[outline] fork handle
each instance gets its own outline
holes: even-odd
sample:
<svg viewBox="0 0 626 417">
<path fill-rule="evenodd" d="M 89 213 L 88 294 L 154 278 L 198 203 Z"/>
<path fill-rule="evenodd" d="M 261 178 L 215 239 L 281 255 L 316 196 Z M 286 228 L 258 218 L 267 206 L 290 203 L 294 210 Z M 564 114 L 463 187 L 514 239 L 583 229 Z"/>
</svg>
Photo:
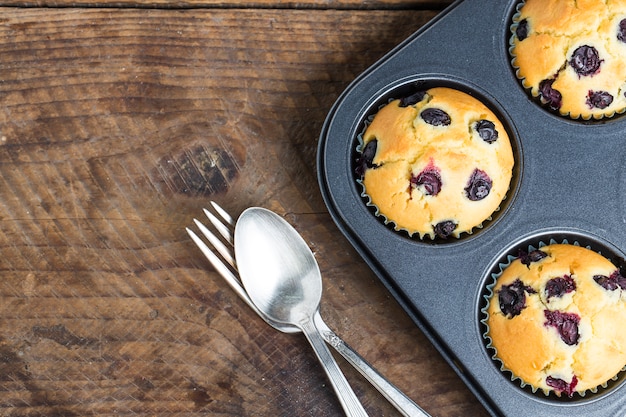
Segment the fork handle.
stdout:
<svg viewBox="0 0 626 417">
<path fill-rule="evenodd" d="M 347 417 L 366 417 L 368 416 L 361 403 L 352 389 L 338 365 L 327 346 L 319 331 L 315 325 L 312 318 L 305 318 L 299 324 L 299 326 L 312 346 L 328 377 L 336 393 Z"/>
<path fill-rule="evenodd" d="M 339 353 L 356 369 L 405 417 L 432 417 L 427 413 L 384 377 L 363 358 L 348 345 L 326 325 L 318 311 L 314 317 L 314 322 L 325 341 Z"/>
</svg>

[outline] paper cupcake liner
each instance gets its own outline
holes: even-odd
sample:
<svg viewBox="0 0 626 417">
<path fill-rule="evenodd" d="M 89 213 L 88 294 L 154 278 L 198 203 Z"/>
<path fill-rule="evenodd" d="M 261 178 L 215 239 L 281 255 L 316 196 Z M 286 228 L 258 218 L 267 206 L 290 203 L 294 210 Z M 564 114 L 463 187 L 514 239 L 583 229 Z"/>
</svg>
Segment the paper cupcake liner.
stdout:
<svg viewBox="0 0 626 417">
<path fill-rule="evenodd" d="M 568 111 L 564 111 L 560 109 L 556 110 L 550 108 L 540 94 L 538 90 L 532 85 L 528 83 L 525 77 L 520 74 L 520 67 L 516 64 L 517 58 L 515 52 L 515 46 L 514 42 L 516 31 L 520 21 L 521 9 L 525 5 L 525 0 L 520 0 L 515 7 L 515 11 L 511 19 L 510 31 L 510 35 L 508 43 L 508 49 L 510 57 L 510 64 L 513 69 L 517 79 L 519 80 L 522 86 L 529 96 L 539 105 L 543 108 L 555 114 L 573 120 L 581 120 L 585 122 L 590 121 L 599 121 L 609 119 L 622 114 L 626 111 L 626 106 L 618 109 L 610 109 L 603 113 L 584 115 L 583 114 L 575 115 Z M 623 88 L 618 89 L 621 92 Z"/>
<path fill-rule="evenodd" d="M 489 315 L 488 311 L 491 301 L 495 295 L 494 288 L 503 272 L 514 261 L 518 259 L 517 255 L 508 254 L 505 259 L 498 262 L 490 276 L 490 282 L 486 283 L 482 298 L 482 308 L 480 308 L 482 331 L 483 340 L 491 358 L 503 375 L 508 376 L 510 381 L 524 390 L 528 390 L 533 394 L 543 393 L 544 397 L 560 401 L 570 402 L 607 392 L 607 388 L 613 387 L 621 379 L 625 376 L 626 365 L 611 378 L 603 383 L 592 388 L 582 391 L 575 391 L 571 397 L 557 392 L 553 390 L 548 390 L 534 385 L 524 380 L 515 374 L 512 370 L 507 368 L 504 363 L 498 356 L 497 348 L 492 344 L 492 340 L 489 334 L 490 330 L 488 322 Z M 521 245 L 515 249 L 522 250 L 526 250 L 528 254 L 533 251 L 549 245 L 558 244 L 565 244 L 582 247 L 593 251 L 601 255 L 602 253 L 593 249 L 590 245 L 583 246 L 576 240 L 569 241 L 567 238 L 559 240 L 551 238 L 537 241 L 535 244 L 529 244 L 525 248 Z"/>
</svg>

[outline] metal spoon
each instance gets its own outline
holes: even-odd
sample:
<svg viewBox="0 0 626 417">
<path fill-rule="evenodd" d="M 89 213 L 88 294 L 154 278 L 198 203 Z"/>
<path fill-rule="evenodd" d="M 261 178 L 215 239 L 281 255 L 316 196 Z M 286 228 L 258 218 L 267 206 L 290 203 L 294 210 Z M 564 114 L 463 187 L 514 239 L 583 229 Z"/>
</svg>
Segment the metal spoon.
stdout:
<svg viewBox="0 0 626 417">
<path fill-rule="evenodd" d="M 261 208 L 253 207 L 244 211 L 238 219 L 235 230 L 235 255 L 243 284 L 249 296 L 260 311 L 273 321 L 298 327 L 303 332 L 313 348 L 331 383 L 347 416 L 368 416 L 330 352 L 314 323 L 313 318 L 319 308 L 322 292 L 322 284 L 321 273 L 314 257 L 306 243 L 296 231 L 283 219 L 271 211 Z"/>
</svg>

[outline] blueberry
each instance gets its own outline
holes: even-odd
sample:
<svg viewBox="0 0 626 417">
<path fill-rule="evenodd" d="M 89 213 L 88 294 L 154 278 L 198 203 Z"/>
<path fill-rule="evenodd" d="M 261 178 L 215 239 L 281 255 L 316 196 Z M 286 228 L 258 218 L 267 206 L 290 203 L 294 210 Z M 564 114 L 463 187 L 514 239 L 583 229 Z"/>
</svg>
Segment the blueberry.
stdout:
<svg viewBox="0 0 626 417">
<path fill-rule="evenodd" d="M 532 262 L 537 262 L 544 258 L 548 256 L 548 254 L 540 250 L 534 250 L 529 253 L 520 249 L 518 253 L 518 258 L 520 259 L 521 263 L 529 267 Z"/>
<path fill-rule="evenodd" d="M 416 176 L 411 176 L 410 182 L 413 187 L 424 186 L 424 195 L 430 195 L 435 196 L 441 191 L 442 183 L 440 174 L 438 169 L 432 166 L 426 168 Z"/>
<path fill-rule="evenodd" d="M 482 119 L 484 120 L 480 120 L 474 124 L 474 128 L 478 133 L 482 140 L 490 144 L 494 142 L 498 139 L 498 132 L 495 127 L 494 123 L 488 120 Z"/>
<path fill-rule="evenodd" d="M 428 108 L 423 110 L 420 115 L 423 120 L 427 123 L 434 126 L 446 126 L 450 125 L 451 121 L 450 116 L 444 111 L 440 109 L 436 108 Z"/>
<path fill-rule="evenodd" d="M 400 100 L 399 107 L 406 107 L 417 104 L 418 103 L 423 100 L 427 92 L 423 91 L 418 91 L 406 97 L 401 98 Z"/>
<path fill-rule="evenodd" d="M 367 143 L 362 151 L 361 155 L 357 158 L 355 172 L 358 177 L 362 178 L 367 168 L 374 168 L 378 166 L 373 163 L 377 148 L 377 140 L 373 139 Z"/>
<path fill-rule="evenodd" d="M 594 108 L 603 109 L 607 107 L 611 104 L 613 100 L 613 96 L 609 93 L 605 91 L 595 91 L 589 90 L 586 102 L 590 109 Z"/>
<path fill-rule="evenodd" d="M 546 319 L 545 326 L 551 326 L 556 328 L 563 342 L 570 346 L 577 344 L 580 336 L 578 329 L 580 318 L 577 314 L 558 311 L 543 310 Z"/>
<path fill-rule="evenodd" d="M 557 90 L 552 88 L 552 84 L 554 83 L 555 79 L 547 79 L 539 82 L 539 93 L 541 98 L 543 102 L 549 106 L 553 110 L 559 110 L 562 104 L 562 97 L 561 93 Z"/>
<path fill-rule="evenodd" d="M 489 195 L 492 185 L 492 181 L 488 175 L 483 171 L 476 168 L 473 172 L 465 189 L 466 194 L 467 198 L 473 201 L 478 201 L 483 199 Z"/>
<path fill-rule="evenodd" d="M 599 56 L 599 54 L 596 48 L 588 45 L 582 45 L 574 51 L 569 62 L 570 65 L 579 76 L 590 76 L 595 74 L 600 70 L 600 66 L 603 61 Z"/>
<path fill-rule="evenodd" d="M 593 278 L 596 283 L 601 286 L 606 290 L 609 291 L 613 291 L 619 288 L 616 280 L 612 279 L 610 277 L 603 275 L 595 275 Z"/>
<path fill-rule="evenodd" d="M 517 27 L 515 31 L 515 33 L 519 41 L 522 41 L 527 38 L 528 34 L 528 23 L 527 19 L 523 19 L 523 20 L 519 22 Z"/>
<path fill-rule="evenodd" d="M 546 379 L 546 384 L 552 388 L 556 391 L 562 393 L 566 393 L 570 398 L 572 397 L 578 382 L 578 378 L 574 375 L 570 383 L 568 383 L 562 379 L 549 376 Z"/>
<path fill-rule="evenodd" d="M 498 298 L 501 312 L 506 315 L 509 319 L 519 315 L 526 306 L 526 293 L 532 294 L 537 292 L 532 287 L 526 286 L 519 278 L 509 285 L 503 285 L 499 291 Z"/>
<path fill-rule="evenodd" d="M 563 277 L 559 277 L 550 279 L 546 284 L 545 288 L 546 298 L 548 300 L 552 297 L 561 297 L 566 294 L 572 292 L 576 290 L 576 283 L 570 275 L 564 275 Z"/>
<path fill-rule="evenodd" d="M 452 235 L 453 231 L 457 228 L 458 224 L 451 220 L 447 220 L 439 223 L 433 226 L 434 231 L 437 236 L 443 239 L 447 239 L 448 237 Z"/>
<path fill-rule="evenodd" d="M 619 24 L 618 32 L 617 34 L 617 38 L 619 41 L 626 42 L 626 19 L 622 19 Z"/>
<path fill-rule="evenodd" d="M 595 275 L 593 278 L 596 283 L 601 286 L 606 290 L 613 291 L 619 288 L 626 291 L 626 277 L 622 276 L 619 270 L 615 270 L 610 276 L 600 275 Z"/>
</svg>

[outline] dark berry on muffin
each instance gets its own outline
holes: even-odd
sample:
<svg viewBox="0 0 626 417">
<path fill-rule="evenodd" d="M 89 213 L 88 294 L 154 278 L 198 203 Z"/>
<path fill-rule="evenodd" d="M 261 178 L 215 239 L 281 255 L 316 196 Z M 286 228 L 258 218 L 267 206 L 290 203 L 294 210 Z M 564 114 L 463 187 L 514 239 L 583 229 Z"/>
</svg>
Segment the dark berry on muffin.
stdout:
<svg viewBox="0 0 626 417">
<path fill-rule="evenodd" d="M 465 189 L 466 194 L 467 198 L 473 201 L 478 201 L 483 199 L 489 195 L 492 185 L 492 181 L 487 173 L 476 168 L 473 172 Z"/>
<path fill-rule="evenodd" d="M 518 257 L 521 263 L 529 267 L 532 262 L 537 262 L 548 256 L 548 254 L 540 250 L 534 250 L 530 252 L 525 251 L 520 249 L 518 253 Z"/>
<path fill-rule="evenodd" d="M 530 287 L 525 285 L 519 278 L 509 285 L 503 285 L 499 291 L 498 298 L 501 312 L 508 318 L 512 318 L 520 314 L 526 305 L 526 293 L 535 293 L 535 290 Z"/>
<path fill-rule="evenodd" d="M 412 187 L 416 188 L 422 186 L 424 194 L 431 196 L 436 196 L 441 191 L 442 183 L 440 174 L 438 169 L 434 166 L 430 166 L 426 168 L 416 176 L 411 176 L 410 182 Z"/>
<path fill-rule="evenodd" d="M 626 19 L 622 19 L 619 23 L 617 38 L 619 41 L 626 42 Z"/>
<path fill-rule="evenodd" d="M 557 392 L 561 393 L 565 393 L 568 397 L 572 397 L 578 382 L 578 378 L 574 375 L 570 383 L 567 382 L 562 379 L 549 376 L 546 379 L 546 384 L 552 388 Z"/>
<path fill-rule="evenodd" d="M 446 220 L 439 223 L 433 226 L 433 229 L 436 235 L 437 236 L 443 239 L 446 239 L 451 236 L 454 231 L 458 225 L 454 221 L 450 220 Z"/>
<path fill-rule="evenodd" d="M 546 320 L 545 325 L 556 328 L 563 342 L 570 346 L 577 344 L 580 336 L 579 334 L 578 325 L 580 321 L 580 318 L 577 314 L 559 311 L 544 310 Z"/>
<path fill-rule="evenodd" d="M 482 140 L 490 144 L 494 142 L 498 139 L 498 132 L 496 128 L 494 123 L 488 120 L 483 119 L 475 123 L 474 128 L 478 133 Z"/>
<path fill-rule="evenodd" d="M 617 290 L 619 288 L 626 291 L 626 277 L 622 276 L 618 269 L 609 276 L 603 275 L 595 275 L 593 278 L 596 283 L 601 286 L 606 290 L 611 291 Z"/>
<path fill-rule="evenodd" d="M 366 169 L 375 167 L 375 164 L 373 164 L 373 160 L 375 156 L 377 148 L 377 141 L 378 140 L 374 139 L 369 142 L 365 146 L 361 153 L 361 155 L 357 158 L 355 171 L 358 177 L 363 177 Z"/>
<path fill-rule="evenodd" d="M 590 90 L 588 93 L 586 102 L 590 109 L 595 108 L 603 109 L 609 106 L 613 101 L 613 96 L 609 93 L 605 91 L 594 91 Z"/>
<path fill-rule="evenodd" d="M 562 104 L 562 96 L 560 92 L 552 87 L 555 79 L 547 79 L 539 82 L 539 93 L 541 98 L 544 103 L 548 105 L 551 110 L 557 110 L 561 108 Z"/>
<path fill-rule="evenodd" d="M 573 278 L 569 275 L 565 275 L 562 277 L 558 277 L 550 279 L 546 284 L 545 288 L 546 298 L 548 300 L 553 297 L 557 297 L 558 298 L 562 297 L 566 294 L 572 292 L 576 290 L 576 284 Z"/>
<path fill-rule="evenodd" d="M 595 47 L 587 45 L 582 45 L 574 51 L 569 62 L 570 65 L 579 76 L 592 76 L 599 72 L 601 64 L 604 60 L 600 59 L 598 51 Z"/>
<path fill-rule="evenodd" d="M 427 123 L 434 126 L 446 126 L 450 125 L 451 121 L 450 116 L 443 110 L 436 108 L 428 108 L 423 110 L 420 114 L 421 118 Z"/>
<path fill-rule="evenodd" d="M 527 19 L 524 19 L 519 22 L 517 27 L 515 31 L 516 35 L 520 42 L 527 38 L 528 34 L 528 23 Z"/>
<path fill-rule="evenodd" d="M 406 97 L 401 98 L 399 103 L 399 107 L 406 107 L 417 104 L 418 103 L 423 100 L 427 92 L 423 91 L 418 91 Z"/>
</svg>

